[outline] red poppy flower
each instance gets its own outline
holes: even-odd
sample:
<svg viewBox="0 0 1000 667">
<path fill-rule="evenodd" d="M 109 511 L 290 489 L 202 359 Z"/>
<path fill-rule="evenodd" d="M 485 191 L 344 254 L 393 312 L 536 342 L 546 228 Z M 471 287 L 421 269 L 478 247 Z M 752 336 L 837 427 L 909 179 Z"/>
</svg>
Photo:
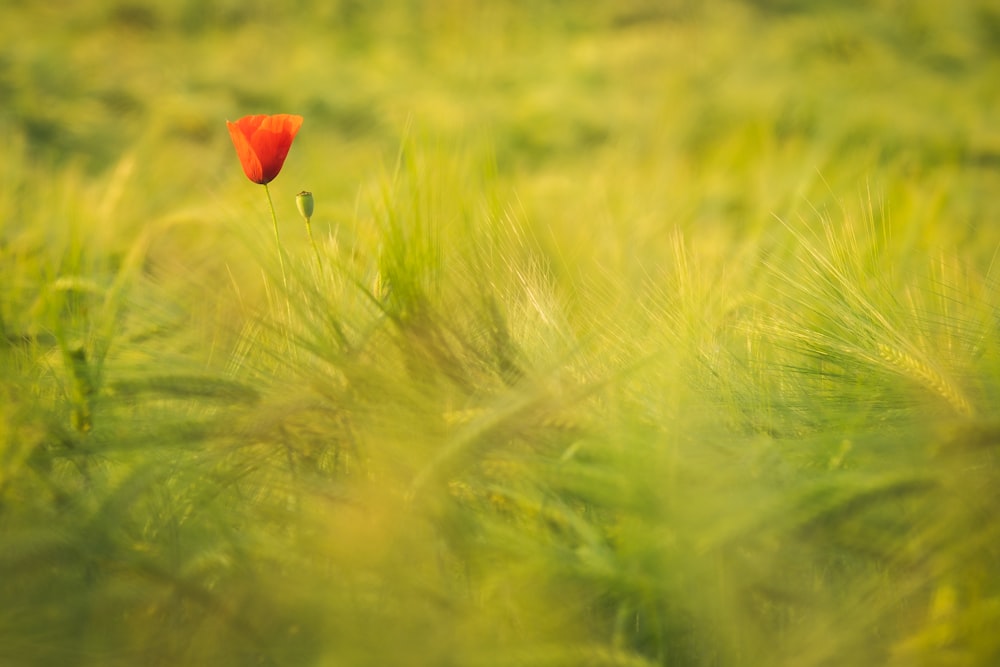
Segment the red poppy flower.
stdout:
<svg viewBox="0 0 1000 667">
<path fill-rule="evenodd" d="M 286 114 L 275 115 L 253 115 L 244 117 L 235 122 L 226 122 L 234 145 L 246 176 L 255 183 L 266 184 L 273 180 L 281 170 L 291 145 L 303 121 L 302 116 Z"/>
</svg>

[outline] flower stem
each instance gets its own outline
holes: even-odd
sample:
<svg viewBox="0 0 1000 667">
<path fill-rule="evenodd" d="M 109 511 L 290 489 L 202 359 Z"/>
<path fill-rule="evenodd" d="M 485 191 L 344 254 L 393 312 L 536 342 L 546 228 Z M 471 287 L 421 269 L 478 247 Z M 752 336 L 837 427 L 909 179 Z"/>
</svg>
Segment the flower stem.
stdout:
<svg viewBox="0 0 1000 667">
<path fill-rule="evenodd" d="M 310 219 L 306 217 L 306 223 L 307 233 L 311 244 L 317 259 L 318 264 L 320 271 L 322 271 L 323 265 L 320 253 L 314 239 L 312 232 Z"/>
<path fill-rule="evenodd" d="M 283 252 L 280 240 L 278 224 L 276 213 L 267 183 L 263 183 L 268 203 L 272 218 L 275 238 L 277 246 L 278 256 L 282 275 L 283 285 L 287 293 L 288 286 L 283 257 Z"/>
</svg>

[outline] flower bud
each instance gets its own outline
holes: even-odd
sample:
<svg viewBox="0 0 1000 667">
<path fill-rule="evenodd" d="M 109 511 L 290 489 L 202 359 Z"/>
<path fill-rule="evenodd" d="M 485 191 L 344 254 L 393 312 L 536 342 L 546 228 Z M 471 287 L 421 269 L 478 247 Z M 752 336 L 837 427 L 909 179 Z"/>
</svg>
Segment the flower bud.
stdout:
<svg viewBox="0 0 1000 667">
<path fill-rule="evenodd" d="M 307 222 L 311 219 L 314 209 L 314 199 L 312 193 L 308 191 L 302 191 L 296 195 L 296 204 L 300 213 Z"/>
</svg>

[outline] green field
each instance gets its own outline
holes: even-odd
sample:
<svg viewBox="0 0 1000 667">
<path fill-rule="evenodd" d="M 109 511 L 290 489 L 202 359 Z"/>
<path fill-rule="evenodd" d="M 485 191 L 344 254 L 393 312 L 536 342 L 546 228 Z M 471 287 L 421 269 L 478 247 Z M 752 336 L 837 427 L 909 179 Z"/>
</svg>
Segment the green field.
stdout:
<svg viewBox="0 0 1000 667">
<path fill-rule="evenodd" d="M 7 0 L 0 9 L 0 666 L 343 666 L 708 667 L 971 666 L 1000 664 L 1000 246 L 1000 6 L 990 0 L 851 0 L 397 1 L 129 0 L 37 3 Z M 277 228 L 263 188 L 243 176 L 225 121 L 263 112 L 305 117 L 282 171 L 271 184 Z M 294 201 L 301 189 L 315 194 L 311 239 Z"/>
</svg>

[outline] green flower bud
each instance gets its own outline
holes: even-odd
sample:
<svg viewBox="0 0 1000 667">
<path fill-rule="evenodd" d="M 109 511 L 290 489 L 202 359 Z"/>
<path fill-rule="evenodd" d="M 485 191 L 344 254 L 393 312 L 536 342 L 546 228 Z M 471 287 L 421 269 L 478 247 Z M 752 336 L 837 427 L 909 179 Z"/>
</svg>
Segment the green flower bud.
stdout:
<svg viewBox="0 0 1000 667">
<path fill-rule="evenodd" d="M 314 199 L 312 193 L 308 191 L 301 191 L 296 197 L 296 204 L 300 213 L 307 222 L 311 219 L 314 209 Z"/>
</svg>

